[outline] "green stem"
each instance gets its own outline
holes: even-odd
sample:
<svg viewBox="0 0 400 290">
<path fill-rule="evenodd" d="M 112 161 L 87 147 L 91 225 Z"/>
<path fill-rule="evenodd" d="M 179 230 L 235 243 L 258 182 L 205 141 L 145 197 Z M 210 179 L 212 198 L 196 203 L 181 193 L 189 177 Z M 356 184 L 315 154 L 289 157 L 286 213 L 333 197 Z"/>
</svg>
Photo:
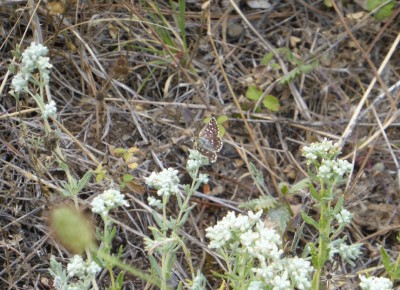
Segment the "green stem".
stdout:
<svg viewBox="0 0 400 290">
<path fill-rule="evenodd" d="M 327 243 L 327 238 L 329 238 L 330 233 L 331 229 L 330 224 L 330 220 L 326 220 L 328 215 L 327 216 L 326 211 L 329 211 L 331 206 L 331 201 L 329 201 L 328 204 L 321 203 L 321 207 L 319 225 L 320 226 L 319 231 L 318 254 L 318 259 L 312 282 L 312 289 L 316 290 L 320 290 L 320 282 L 322 269 L 325 263 L 327 255 L 326 254 L 328 244 Z M 324 190 L 322 189 L 320 194 L 324 194 Z"/>
<path fill-rule="evenodd" d="M 161 290 L 163 290 L 167 289 L 167 274 L 168 276 L 167 270 L 168 254 L 164 251 L 163 250 L 162 257 L 162 271 L 161 286 Z"/>
<path fill-rule="evenodd" d="M 194 175 L 194 179 L 193 177 L 192 182 L 190 189 L 189 190 L 188 196 L 187 194 L 185 201 L 184 199 L 183 205 L 179 212 L 177 219 L 178 224 L 183 215 L 186 208 L 187 208 L 187 204 L 189 203 L 190 199 L 190 197 L 193 193 L 193 189 L 195 188 L 197 179 L 198 171 L 200 169 L 196 169 L 196 171 Z"/>
</svg>

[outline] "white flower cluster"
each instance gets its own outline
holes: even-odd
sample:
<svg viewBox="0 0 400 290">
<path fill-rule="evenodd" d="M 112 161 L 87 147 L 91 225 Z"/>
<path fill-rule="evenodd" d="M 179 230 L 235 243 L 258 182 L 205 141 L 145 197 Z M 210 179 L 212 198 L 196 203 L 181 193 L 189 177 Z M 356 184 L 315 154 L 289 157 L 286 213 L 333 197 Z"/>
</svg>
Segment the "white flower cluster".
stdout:
<svg viewBox="0 0 400 290">
<path fill-rule="evenodd" d="M 274 229 L 266 228 L 263 223 L 260 221 L 256 223 L 254 228 L 248 230 L 240 235 L 240 241 L 250 255 L 259 260 L 262 264 L 266 263 L 266 259 L 271 259 L 276 260 L 280 258 L 284 251 L 278 248 L 281 242 L 281 239 Z"/>
<path fill-rule="evenodd" d="M 147 199 L 149 206 L 159 208 L 157 209 L 161 209 L 162 208 L 162 204 L 161 201 L 151 196 L 150 195 Z"/>
<path fill-rule="evenodd" d="M 322 142 L 318 142 L 310 144 L 310 146 L 307 146 L 303 147 L 303 153 L 302 155 L 310 161 L 314 161 L 318 159 L 319 158 L 327 158 L 333 155 L 334 156 L 338 154 L 339 152 L 339 145 L 338 143 L 334 143 L 326 138 L 324 138 Z"/>
<path fill-rule="evenodd" d="M 119 206 L 124 206 L 129 207 L 129 206 L 128 202 L 124 199 L 124 195 L 120 193 L 120 191 L 112 189 L 110 189 L 105 191 L 101 194 L 94 198 L 91 203 L 92 207 L 92 212 L 97 213 L 103 216 L 107 216 L 109 211 L 110 210 Z"/>
<path fill-rule="evenodd" d="M 71 277 L 75 276 L 79 278 L 83 278 L 86 275 L 90 277 L 94 277 L 97 273 L 101 271 L 101 269 L 99 265 L 93 261 L 89 264 L 88 263 L 83 261 L 83 258 L 79 255 L 75 255 L 70 261 L 67 266 L 67 272 L 69 277 Z"/>
<path fill-rule="evenodd" d="M 334 241 L 329 244 L 329 259 L 333 262 L 333 258 L 336 253 L 340 255 L 343 260 L 347 263 L 353 266 L 355 265 L 353 261 L 356 260 L 361 253 L 361 247 L 364 245 L 361 243 L 349 245 L 345 243 L 346 236 L 345 238 L 338 239 Z"/>
<path fill-rule="evenodd" d="M 311 275 L 314 270 L 310 262 L 298 257 L 291 258 L 286 258 L 278 259 L 273 261 L 268 265 L 264 264 L 259 268 L 252 269 L 260 279 L 261 278 L 264 285 L 272 286 L 272 289 L 294 289 L 294 288 L 303 290 L 306 289 L 310 289 L 311 285 Z M 265 288 L 259 288 L 264 290 Z"/>
<path fill-rule="evenodd" d="M 335 215 L 335 218 L 338 222 L 340 226 L 344 226 L 350 223 L 352 219 L 353 215 L 353 214 L 344 208 L 342 208 L 342 209 L 339 213 Z"/>
<path fill-rule="evenodd" d="M 16 93 L 20 93 L 28 90 L 28 83 L 32 73 L 36 70 L 38 70 L 40 74 L 42 80 L 45 86 L 49 83 L 50 76 L 50 72 L 49 70 L 52 66 L 49 61 L 49 57 L 46 57 L 48 51 L 47 47 L 40 44 L 31 43 L 30 47 L 27 48 L 22 54 L 21 66 L 19 71 L 12 81 L 12 88 Z"/>
<path fill-rule="evenodd" d="M 247 216 L 240 214 L 236 217 L 234 212 L 230 212 L 220 221 L 213 227 L 210 227 L 206 229 L 207 234 L 205 235 L 210 239 L 209 248 L 218 249 L 228 244 L 231 240 L 233 238 L 241 234 L 245 233 L 255 225 L 259 220 L 263 211 L 259 211 L 259 212 L 255 214 L 250 211 Z"/>
<path fill-rule="evenodd" d="M 393 284 L 389 279 L 381 277 L 375 277 L 373 276 L 368 278 L 362 275 L 359 275 L 361 282 L 359 285 L 363 290 L 377 290 L 375 289 L 384 290 L 391 290 L 393 286 Z"/>
<path fill-rule="evenodd" d="M 225 217 L 214 226 L 206 229 L 206 237 L 210 239 L 209 248 L 219 249 L 223 247 L 236 251 L 241 255 L 247 255 L 254 258 L 257 266 L 251 270 L 256 274 L 256 280 L 251 282 L 248 289 L 253 290 L 270 288 L 276 290 L 280 289 L 284 290 L 297 288 L 298 289 L 310 289 L 311 285 L 311 275 L 314 270 L 309 261 L 297 257 L 291 258 L 281 258 L 283 251 L 280 247 L 281 243 L 281 239 L 278 233 L 273 229 L 267 228 L 261 220 L 262 210 L 255 214 L 249 211 L 247 216 L 239 214 L 237 217 L 233 212 L 229 212 Z"/>
<path fill-rule="evenodd" d="M 196 150 L 189 149 L 189 158 L 187 162 L 187 170 L 190 171 L 194 171 L 201 167 L 202 166 L 209 164 L 208 158 L 204 156 L 199 152 Z"/>
<path fill-rule="evenodd" d="M 333 180 L 338 178 L 342 178 L 345 174 L 351 170 L 352 166 L 348 161 L 339 159 L 337 160 L 323 160 L 318 170 L 317 176 L 322 179 L 327 180 Z"/>
<path fill-rule="evenodd" d="M 45 104 L 43 114 L 43 118 L 46 119 L 50 116 L 55 116 L 57 109 L 55 101 L 51 100 L 48 104 Z"/>
<path fill-rule="evenodd" d="M 157 189 L 157 192 L 158 196 L 165 196 L 167 197 L 178 192 L 179 192 L 179 186 L 178 188 L 179 182 L 178 171 L 173 169 L 174 168 L 167 168 L 169 169 L 165 169 L 159 173 L 152 172 L 152 173 L 149 177 L 144 180 L 146 180 L 146 184 Z"/>
</svg>

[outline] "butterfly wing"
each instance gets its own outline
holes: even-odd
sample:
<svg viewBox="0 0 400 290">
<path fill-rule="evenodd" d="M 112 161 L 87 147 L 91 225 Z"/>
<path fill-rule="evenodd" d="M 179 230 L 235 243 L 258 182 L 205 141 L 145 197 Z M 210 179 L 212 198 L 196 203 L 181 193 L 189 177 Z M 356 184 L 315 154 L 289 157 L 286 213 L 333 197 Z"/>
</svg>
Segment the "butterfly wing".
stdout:
<svg viewBox="0 0 400 290">
<path fill-rule="evenodd" d="M 208 149 L 213 151 L 218 152 L 222 149 L 222 140 L 219 136 L 219 130 L 216 119 L 213 116 L 208 123 L 203 127 L 199 134 L 199 141 L 202 145 Z"/>
<path fill-rule="evenodd" d="M 203 156 L 207 157 L 210 163 L 214 163 L 217 159 L 217 155 L 216 152 L 210 150 L 202 146 L 197 146 L 197 149 Z"/>
</svg>

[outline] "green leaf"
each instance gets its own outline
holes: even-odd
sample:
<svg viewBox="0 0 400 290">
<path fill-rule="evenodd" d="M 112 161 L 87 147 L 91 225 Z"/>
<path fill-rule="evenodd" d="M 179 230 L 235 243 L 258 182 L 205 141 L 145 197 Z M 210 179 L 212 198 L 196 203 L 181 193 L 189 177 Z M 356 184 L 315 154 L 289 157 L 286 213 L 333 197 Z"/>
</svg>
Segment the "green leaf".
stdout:
<svg viewBox="0 0 400 290">
<path fill-rule="evenodd" d="M 314 219 L 309 216 L 303 211 L 301 211 L 301 215 L 304 221 L 308 224 L 313 226 L 318 230 L 320 229 L 319 225 Z"/>
<path fill-rule="evenodd" d="M 289 184 L 285 182 L 282 182 L 278 184 L 279 189 L 284 195 L 288 194 L 289 190 Z"/>
<path fill-rule="evenodd" d="M 322 269 L 322 267 L 325 263 L 329 256 L 329 252 L 330 252 L 328 248 L 327 249 L 328 243 L 329 242 L 325 242 L 321 244 L 323 245 L 322 246 L 320 250 L 322 251 L 322 255 L 320 257 L 319 261 L 319 265 Z"/>
<path fill-rule="evenodd" d="M 226 130 L 223 126 L 219 125 L 218 124 L 219 132 L 219 136 L 222 137 L 223 137 L 226 131 Z"/>
<path fill-rule="evenodd" d="M 117 280 L 116 278 L 116 283 L 115 288 L 119 290 L 120 289 L 122 289 L 123 283 L 124 272 L 122 270 L 118 275 Z"/>
<path fill-rule="evenodd" d="M 318 67 L 318 62 L 315 62 L 311 64 L 305 64 L 299 63 L 298 66 L 289 72 L 284 76 L 283 77 L 280 82 L 283 84 L 287 83 L 293 80 L 297 77 L 304 73 L 308 73 L 312 71 L 317 65 Z"/>
<path fill-rule="evenodd" d="M 103 172 L 96 175 L 96 183 L 100 183 L 105 177 L 106 176 L 106 172 Z"/>
<path fill-rule="evenodd" d="M 158 276 L 158 277 L 162 277 L 162 272 L 161 268 L 158 264 L 156 260 L 153 255 L 149 255 L 150 265 L 151 263 L 151 268 L 152 272 Z"/>
<path fill-rule="evenodd" d="M 74 193 L 75 195 L 79 194 L 79 193 L 88 183 L 89 182 L 92 175 L 92 173 L 91 171 L 87 171 L 84 176 L 80 179 L 76 187 L 75 188 Z"/>
<path fill-rule="evenodd" d="M 309 243 L 308 245 L 310 249 L 312 259 L 312 263 L 314 267 L 314 268 L 319 269 L 318 258 L 318 252 L 314 244 L 313 243 Z"/>
<path fill-rule="evenodd" d="M 264 178 L 262 172 L 259 170 L 257 168 L 254 164 L 255 163 L 250 162 L 250 172 L 253 179 L 256 183 L 257 184 L 261 186 L 264 186 Z"/>
<path fill-rule="evenodd" d="M 114 150 L 114 154 L 118 155 L 122 155 L 126 153 L 128 151 L 124 148 L 122 148 L 118 147 L 120 148 L 115 148 Z"/>
<path fill-rule="evenodd" d="M 384 248 L 385 247 L 381 247 L 381 252 L 382 262 L 386 270 L 386 271 L 392 279 L 395 278 L 395 268 L 393 264 L 391 263 L 389 255 L 386 252 Z"/>
<path fill-rule="evenodd" d="M 239 208 L 252 209 L 250 210 L 257 211 L 266 209 L 268 210 L 276 207 L 277 201 L 274 197 L 270 196 L 264 196 L 262 197 L 257 199 L 253 199 L 243 204 L 239 205 Z"/>
<path fill-rule="evenodd" d="M 163 222 L 160 218 L 158 213 L 156 211 L 152 210 L 152 214 L 153 218 L 159 227 L 162 228 L 164 227 L 164 223 Z"/>
<path fill-rule="evenodd" d="M 291 186 L 288 190 L 287 194 L 292 195 L 290 194 L 295 194 L 302 190 L 303 189 L 310 186 L 310 180 L 309 178 L 305 178 L 303 179 Z"/>
<path fill-rule="evenodd" d="M 319 228 L 321 232 L 325 233 L 326 230 L 327 232 L 328 227 L 330 227 L 331 220 L 329 211 L 327 210 L 325 210 L 324 213 L 324 218 L 320 219 Z"/>
<path fill-rule="evenodd" d="M 224 115 L 222 115 L 218 117 L 217 120 L 217 124 L 222 124 L 227 121 L 228 121 L 229 117 L 228 119 L 228 116 Z"/>
<path fill-rule="evenodd" d="M 251 100 L 255 100 L 255 101 L 259 100 L 263 93 L 263 92 L 254 85 L 250 85 L 246 92 L 246 97 Z"/>
<path fill-rule="evenodd" d="M 319 202 L 321 201 L 321 197 L 320 196 L 315 188 L 312 183 L 309 184 L 310 192 L 311 196 L 317 201 Z"/>
<path fill-rule="evenodd" d="M 316 66 L 318 66 L 318 62 L 316 62 L 314 63 L 308 64 L 304 64 L 299 67 L 301 72 L 304 73 L 308 73 L 313 71 Z"/>
<path fill-rule="evenodd" d="M 178 24 L 182 39 L 184 48 L 186 53 L 187 48 L 186 41 L 185 28 L 186 30 L 186 0 L 179 0 L 179 11 Z M 173 3 L 172 1 L 169 3 Z"/>
<path fill-rule="evenodd" d="M 268 53 L 265 55 L 264 56 L 261 61 L 260 64 L 261 65 L 265 65 L 270 64 L 268 63 L 272 60 L 273 56 L 273 53 L 271 52 L 269 53 Z"/>
<path fill-rule="evenodd" d="M 335 215 L 339 213 L 343 207 L 344 201 L 344 196 L 342 195 L 341 194 L 337 202 L 333 211 L 333 215 Z"/>
<path fill-rule="evenodd" d="M 128 182 L 132 181 L 134 178 L 131 174 L 124 174 L 122 178 L 123 182 L 127 183 Z"/>
<path fill-rule="evenodd" d="M 394 1 L 391 2 L 384 6 L 375 13 L 377 14 L 374 15 L 376 19 L 380 21 L 384 20 L 388 18 L 392 15 L 393 11 L 393 9 L 395 5 Z"/>
<path fill-rule="evenodd" d="M 275 112 L 279 111 L 280 106 L 279 101 L 275 96 L 272 95 L 268 95 L 264 97 L 263 101 L 263 105 L 268 109 Z"/>
<path fill-rule="evenodd" d="M 279 207 L 269 210 L 267 215 L 273 223 L 277 223 L 279 227 L 281 233 L 284 232 L 290 219 L 291 215 L 287 207 L 285 206 L 279 206 Z"/>
</svg>

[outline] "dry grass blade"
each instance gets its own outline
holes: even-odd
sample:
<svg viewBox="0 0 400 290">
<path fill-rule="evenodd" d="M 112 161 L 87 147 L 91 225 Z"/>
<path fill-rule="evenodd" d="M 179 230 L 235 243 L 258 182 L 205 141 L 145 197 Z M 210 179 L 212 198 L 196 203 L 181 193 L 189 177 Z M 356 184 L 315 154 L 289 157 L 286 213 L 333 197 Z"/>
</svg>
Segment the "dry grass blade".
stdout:
<svg viewBox="0 0 400 290">
<path fill-rule="evenodd" d="M 321 273 L 327 286 L 342 285 L 341 277 L 348 279 L 350 287 L 360 282 L 354 275 L 367 271 L 375 276 L 383 273 L 380 258 L 380 245 L 384 245 L 393 260 L 397 258 L 398 243 L 396 239 L 400 219 L 398 214 L 400 187 L 399 110 L 400 54 L 396 53 L 400 40 L 399 8 L 394 6 L 384 23 L 373 18 L 384 4 L 369 12 L 351 1 L 260 1 L 265 9 L 254 6 L 254 2 L 229 0 L 225 1 L 16 1 L 3 1 L 0 28 L 3 78 L 0 88 L 0 254 L 0 289 L 51 289 L 54 280 L 49 273 L 52 255 L 65 268 L 73 253 L 52 239 L 46 217 L 56 205 L 73 204 L 95 228 L 104 230 L 105 222 L 91 203 L 108 190 L 118 189 L 127 202 L 109 212 L 110 221 L 115 227 L 115 234 L 108 245 L 104 239 L 95 241 L 98 246 L 109 245 L 109 251 L 119 258 L 139 271 L 126 272 L 123 282 L 125 289 L 149 289 L 153 287 L 150 275 L 136 275 L 142 271 L 148 273 L 163 257 L 158 250 L 162 242 L 146 248 L 162 221 L 171 223 L 183 216 L 187 219 L 175 233 L 181 237 L 168 286 L 180 283 L 187 289 L 198 269 L 206 276 L 210 290 L 222 288 L 224 284 L 213 273 L 222 274 L 230 270 L 221 254 L 209 247 L 206 229 L 216 225 L 230 211 L 243 214 L 260 206 L 269 218 L 276 212 L 275 226 L 287 225 L 283 242 L 294 257 L 301 254 L 308 243 L 316 241 L 317 231 L 303 222 L 301 212 L 307 212 L 312 219 L 318 217 L 321 209 L 311 202 L 313 191 L 300 186 L 312 176 L 302 155 L 303 147 L 326 138 L 341 143 L 343 158 L 353 164 L 351 177 L 334 192 L 344 193 L 344 204 L 353 214 L 353 223 L 342 230 L 350 242 L 363 242 L 365 246 L 355 265 Z M 151 198 L 159 199 L 158 188 L 150 187 L 145 178 L 169 168 L 177 169 L 180 182 L 177 192 L 163 212 L 149 205 Z M 187 201 L 187 184 L 193 184 L 186 162 L 193 146 L 189 139 L 199 132 L 202 152 L 210 157 L 211 165 L 201 167 L 199 173 L 208 175 L 208 183 L 199 185 Z M 48 83 L 39 68 L 28 69 L 22 61 L 34 41 L 48 48 L 46 57 L 52 65 Z M 89 283 L 96 289 L 117 288 L 118 267 L 109 267 Z M 31 76 L 26 91 L 17 90 L 25 78 L 28 71 Z M 193 206 L 187 213 L 181 211 L 182 200 Z M 211 118 L 212 131 L 206 132 L 201 130 Z M 86 250 L 86 256 L 96 260 L 96 255 Z M 57 111 L 48 113 L 52 100 Z M 331 9 L 323 4 L 332 2 Z M 263 224 L 273 224 L 268 218 Z M 176 242 L 173 236 L 165 240 Z"/>
</svg>

